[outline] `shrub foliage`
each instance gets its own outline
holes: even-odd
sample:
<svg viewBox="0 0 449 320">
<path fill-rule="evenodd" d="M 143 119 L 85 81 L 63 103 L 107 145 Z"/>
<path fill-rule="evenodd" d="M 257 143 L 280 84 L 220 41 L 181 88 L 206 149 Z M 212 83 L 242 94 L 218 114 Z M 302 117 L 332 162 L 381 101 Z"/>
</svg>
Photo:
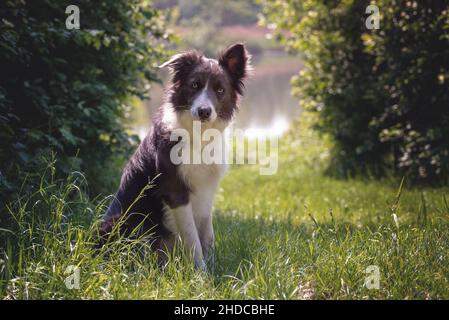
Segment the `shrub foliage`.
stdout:
<svg viewBox="0 0 449 320">
<path fill-rule="evenodd" d="M 125 127 L 131 96 L 142 96 L 150 83 L 157 80 L 154 68 L 164 55 L 163 43 L 167 36 L 164 30 L 164 20 L 160 11 L 154 9 L 150 2 L 134 0 L 68 1 L 39 0 L 35 1 L 6 1 L 0 3 L 0 198 L 4 200 L 16 192 L 26 176 L 31 177 L 37 168 L 44 167 L 41 159 L 50 157 L 54 151 L 57 157 L 56 170 L 64 175 L 74 170 L 87 171 L 91 188 L 101 191 L 101 185 L 110 181 L 110 170 L 122 155 L 128 152 L 135 138 L 126 133 Z M 80 10 L 80 29 L 67 30 L 66 25 L 66 6 L 76 4 Z M 24 185 L 32 185 L 33 178 Z"/>
<path fill-rule="evenodd" d="M 445 181 L 449 171 L 449 18 L 448 1 L 404 1 L 390 0 L 368 1 L 337 1 L 309 0 L 305 1 L 264 1 L 264 23 L 275 27 L 275 34 L 292 51 L 300 52 L 304 63 L 304 69 L 293 80 L 294 93 L 300 96 L 303 108 L 318 115 L 316 126 L 321 132 L 328 133 L 334 142 L 333 157 L 334 161 L 333 172 L 345 174 L 369 170 L 377 174 L 392 168 L 399 174 L 405 174 L 414 180 Z M 380 29 L 369 30 L 364 23 L 369 15 L 365 11 L 369 4 L 376 4 L 380 13 Z"/>
</svg>

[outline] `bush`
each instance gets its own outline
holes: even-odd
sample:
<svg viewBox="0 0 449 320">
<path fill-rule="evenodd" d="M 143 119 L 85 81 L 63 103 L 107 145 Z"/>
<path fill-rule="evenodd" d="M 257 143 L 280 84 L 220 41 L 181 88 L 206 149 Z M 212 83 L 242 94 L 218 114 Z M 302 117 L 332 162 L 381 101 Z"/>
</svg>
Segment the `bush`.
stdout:
<svg viewBox="0 0 449 320">
<path fill-rule="evenodd" d="M 132 0 L 66 1 L 39 0 L 35 1 L 3 1 L 0 5 L 0 71 L 0 198 L 6 202 L 16 194 L 19 188 L 33 188 L 36 183 L 34 172 L 40 172 L 54 151 L 57 157 L 56 171 L 64 175 L 76 170 L 86 171 L 92 193 L 103 191 L 110 192 L 111 178 L 117 179 L 117 163 L 130 152 L 137 138 L 126 133 L 125 128 L 131 96 L 143 97 L 148 88 L 148 84 L 157 80 L 154 68 L 162 59 L 164 54 L 162 41 L 167 38 L 161 14 L 145 1 Z M 80 30 L 66 30 L 66 6 L 76 4 L 80 10 Z M 27 182 L 20 186 L 27 176 Z"/>
<path fill-rule="evenodd" d="M 303 108 L 320 116 L 315 128 L 330 135 L 334 143 L 332 171 L 342 174 L 370 171 L 379 174 L 392 168 L 399 174 L 405 174 L 415 181 L 446 181 L 449 171 L 449 35 L 448 1 L 405 1 L 383 0 L 373 2 L 379 7 L 381 17 L 379 30 L 368 30 L 364 24 L 368 16 L 364 11 L 371 1 L 332 1 L 311 0 L 302 2 L 292 1 L 264 1 L 264 23 L 275 23 L 277 36 L 290 50 L 301 53 L 305 68 L 293 80 L 294 93 L 301 97 Z M 281 33 L 286 28 L 290 33 Z"/>
</svg>

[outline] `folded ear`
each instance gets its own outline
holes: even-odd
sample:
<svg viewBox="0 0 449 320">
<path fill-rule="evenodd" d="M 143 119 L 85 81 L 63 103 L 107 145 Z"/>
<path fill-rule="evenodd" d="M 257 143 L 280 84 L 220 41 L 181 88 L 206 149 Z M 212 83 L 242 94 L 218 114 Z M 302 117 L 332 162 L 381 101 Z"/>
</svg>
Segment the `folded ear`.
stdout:
<svg viewBox="0 0 449 320">
<path fill-rule="evenodd" d="M 173 77 L 174 82 L 178 81 L 182 77 L 188 74 L 193 68 L 193 67 L 199 63 L 201 59 L 201 55 L 194 51 L 190 51 L 177 54 L 172 57 L 167 61 L 158 67 L 163 68 L 168 67 Z"/>
<path fill-rule="evenodd" d="M 244 44 L 238 43 L 231 46 L 221 53 L 218 60 L 220 65 L 227 71 L 231 78 L 234 87 L 239 94 L 243 94 L 242 93 L 244 86 L 243 80 L 244 80 L 248 73 L 250 68 L 250 64 L 249 64 L 251 56 L 247 51 Z"/>
</svg>

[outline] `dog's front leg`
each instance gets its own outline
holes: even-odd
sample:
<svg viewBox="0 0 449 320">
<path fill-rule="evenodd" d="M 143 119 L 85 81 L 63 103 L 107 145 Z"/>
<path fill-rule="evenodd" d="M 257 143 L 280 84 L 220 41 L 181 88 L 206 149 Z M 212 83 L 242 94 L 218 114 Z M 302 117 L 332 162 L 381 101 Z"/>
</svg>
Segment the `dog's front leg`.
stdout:
<svg viewBox="0 0 449 320">
<path fill-rule="evenodd" d="M 199 230 L 200 236 L 200 240 L 202 245 L 204 257 L 210 267 L 213 272 L 215 268 L 214 244 L 214 233 L 212 221 L 212 213 L 210 215 L 202 219 L 201 229 Z"/>
<path fill-rule="evenodd" d="M 203 251 L 204 258 L 208 260 L 212 258 L 214 243 L 214 233 L 212 221 L 212 215 L 210 214 L 207 216 L 202 218 L 201 221 L 199 228 L 199 235 Z"/>
<path fill-rule="evenodd" d="M 195 264 L 195 266 L 204 271 L 206 270 L 206 265 L 204 261 L 203 253 L 201 243 L 197 229 L 194 219 L 192 207 L 191 202 L 186 205 L 182 206 L 176 208 L 171 211 L 175 219 L 176 223 L 177 229 L 185 247 L 193 257 Z"/>
<path fill-rule="evenodd" d="M 192 203 L 192 207 L 194 212 L 194 216 L 200 240 L 202 246 L 203 254 L 205 260 L 211 267 L 213 270 L 213 265 L 214 259 L 213 255 L 214 239 L 214 233 L 212 219 L 212 207 L 213 193 L 211 192 L 212 188 L 208 191 L 212 193 L 205 192 L 201 192 L 201 196 L 194 195 L 191 197 Z"/>
</svg>

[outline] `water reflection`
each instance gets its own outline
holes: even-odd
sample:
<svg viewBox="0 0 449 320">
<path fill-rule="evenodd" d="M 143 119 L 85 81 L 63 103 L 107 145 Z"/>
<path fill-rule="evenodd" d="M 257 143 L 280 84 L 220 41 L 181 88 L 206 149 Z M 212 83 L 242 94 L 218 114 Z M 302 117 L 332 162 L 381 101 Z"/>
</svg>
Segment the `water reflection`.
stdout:
<svg viewBox="0 0 449 320">
<path fill-rule="evenodd" d="M 282 136 L 288 129 L 289 125 L 288 121 L 284 118 L 279 117 L 269 126 L 260 126 L 262 127 L 252 126 L 245 128 L 245 136 L 249 138 L 253 138 L 262 137 L 266 138 Z"/>
</svg>

